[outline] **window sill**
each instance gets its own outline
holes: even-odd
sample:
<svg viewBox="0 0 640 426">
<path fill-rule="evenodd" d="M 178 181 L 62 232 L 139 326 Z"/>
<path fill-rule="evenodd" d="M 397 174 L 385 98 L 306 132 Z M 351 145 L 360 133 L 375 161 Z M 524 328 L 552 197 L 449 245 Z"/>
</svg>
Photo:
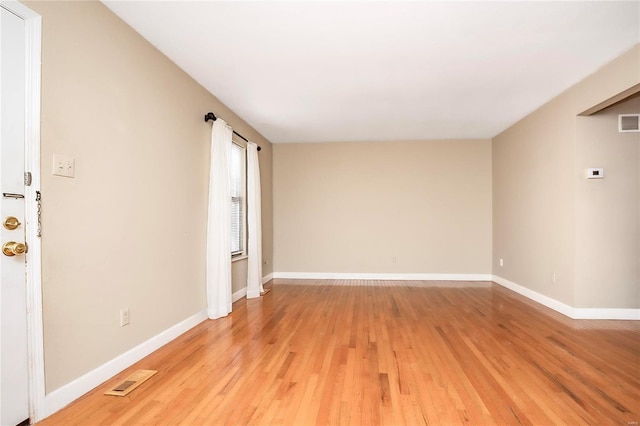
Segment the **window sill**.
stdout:
<svg viewBox="0 0 640 426">
<path fill-rule="evenodd" d="M 247 259 L 249 257 L 245 254 L 241 254 L 243 255 L 239 255 L 232 257 L 231 261 L 233 262 L 231 263 L 238 261 Z"/>
</svg>

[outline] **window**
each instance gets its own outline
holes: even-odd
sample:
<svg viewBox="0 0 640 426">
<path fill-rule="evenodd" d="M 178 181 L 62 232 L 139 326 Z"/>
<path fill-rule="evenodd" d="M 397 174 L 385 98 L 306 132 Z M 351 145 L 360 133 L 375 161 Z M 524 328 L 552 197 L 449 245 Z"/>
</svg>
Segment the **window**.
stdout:
<svg viewBox="0 0 640 426">
<path fill-rule="evenodd" d="M 231 252 L 232 256 L 236 256 L 244 254 L 245 250 L 246 208 L 246 149 L 234 143 L 232 143 L 231 158 L 231 201 L 232 205 L 231 216 Z"/>
</svg>

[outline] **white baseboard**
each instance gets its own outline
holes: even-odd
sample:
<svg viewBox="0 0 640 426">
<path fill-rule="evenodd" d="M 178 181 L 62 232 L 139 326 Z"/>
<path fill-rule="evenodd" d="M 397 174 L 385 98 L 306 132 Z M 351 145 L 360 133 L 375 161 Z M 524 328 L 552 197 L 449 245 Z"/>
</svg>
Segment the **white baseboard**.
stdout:
<svg viewBox="0 0 640 426">
<path fill-rule="evenodd" d="M 640 321 L 640 309 L 610 308 L 574 308 L 574 319 L 599 319 L 622 320 L 636 320 Z"/>
<path fill-rule="evenodd" d="M 246 287 L 237 291 L 232 294 L 232 303 L 233 303 L 246 296 L 247 294 L 247 289 Z"/>
<path fill-rule="evenodd" d="M 247 289 L 246 287 L 244 288 L 239 290 L 232 294 L 232 303 L 235 302 L 243 297 L 247 297 Z M 262 278 L 262 284 L 264 284 L 272 279 L 273 279 L 273 273 L 267 275 Z M 259 293 L 258 295 L 254 295 L 253 297 L 259 297 Z"/>
<path fill-rule="evenodd" d="M 394 280 L 417 281 L 425 280 L 434 281 L 492 281 L 492 274 L 452 274 L 412 273 L 319 273 L 297 272 L 273 272 L 273 278 L 300 279 L 332 279 L 355 280 Z"/>
<path fill-rule="evenodd" d="M 560 313 L 572 319 L 588 319 L 631 320 L 640 320 L 640 309 L 592 308 L 575 308 L 549 297 L 503 278 L 498 276 L 494 275 L 492 280 L 496 283 Z"/>
<path fill-rule="evenodd" d="M 162 332 L 128 351 L 45 396 L 44 407 L 42 419 L 58 411 L 78 398 L 106 381 L 143 358 L 207 319 L 207 311 L 202 311 L 194 315 Z"/>
<path fill-rule="evenodd" d="M 568 305 L 530 289 L 498 276 L 494 275 L 493 277 L 493 281 L 502 286 L 556 311 L 568 317 L 573 318 L 573 314 L 574 308 Z"/>
</svg>

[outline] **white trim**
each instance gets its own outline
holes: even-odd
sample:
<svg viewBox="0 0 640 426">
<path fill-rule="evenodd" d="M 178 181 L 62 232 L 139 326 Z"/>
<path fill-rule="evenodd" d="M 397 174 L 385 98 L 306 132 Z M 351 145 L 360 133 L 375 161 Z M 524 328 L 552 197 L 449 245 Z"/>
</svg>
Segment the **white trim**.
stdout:
<svg viewBox="0 0 640 426">
<path fill-rule="evenodd" d="M 41 240 L 37 235 L 38 225 L 38 208 L 36 200 L 36 191 L 40 191 L 40 121 L 41 85 L 41 37 L 42 17 L 35 16 L 25 21 L 27 34 L 28 56 L 27 67 L 28 72 L 27 85 L 26 132 L 25 136 L 26 150 L 25 156 L 26 162 L 26 170 L 31 172 L 31 186 L 25 188 L 25 204 L 27 239 L 31 252 L 27 265 L 27 287 L 30 373 L 30 417 L 32 422 L 36 422 L 44 406 L 45 392 L 44 340 L 42 305 Z"/>
<path fill-rule="evenodd" d="M 640 309 L 594 308 L 575 308 L 554 299 L 498 276 L 494 275 L 493 281 L 502 286 L 558 312 L 572 319 L 591 319 L 614 320 L 640 320 Z"/>
<path fill-rule="evenodd" d="M 232 303 L 236 302 L 237 301 L 246 296 L 247 292 L 247 288 L 246 287 L 239 290 L 232 294 Z"/>
<path fill-rule="evenodd" d="M 245 287 L 237 291 L 232 294 L 232 303 L 236 302 L 242 298 L 247 296 L 247 288 Z M 270 274 L 262 278 L 262 280 L 263 284 L 270 280 L 274 274 Z M 261 294 L 257 294 L 259 295 L 254 297 L 257 297 Z"/>
<path fill-rule="evenodd" d="M 292 272 L 274 272 L 271 277 L 276 278 L 299 279 L 334 279 L 357 280 L 404 280 L 409 281 L 424 280 L 447 281 L 492 281 L 492 274 L 457 274 L 409 273 L 326 273 Z"/>
<path fill-rule="evenodd" d="M 25 205 L 26 239 L 29 249 L 26 265 L 26 285 L 29 385 L 29 414 L 31 422 L 34 423 L 42 419 L 45 401 L 44 348 L 42 310 L 41 243 L 37 235 L 37 205 L 35 199 L 36 191 L 40 191 L 40 130 L 41 80 L 41 51 L 42 17 L 19 2 L 2 0 L 2 6 L 24 20 L 25 24 L 25 129 L 25 171 L 31 172 L 32 178 L 31 186 L 25 187 Z"/>
<path fill-rule="evenodd" d="M 614 308 L 610 309 L 606 308 L 574 308 L 574 319 L 598 319 L 621 320 L 640 320 L 640 309 L 634 309 Z"/>
<path fill-rule="evenodd" d="M 573 318 L 573 312 L 574 308 L 561 302 L 525 287 L 498 276 L 494 275 L 493 277 L 493 281 L 502 286 L 554 310 L 568 317 Z"/>
<path fill-rule="evenodd" d="M 125 369 L 207 319 L 207 311 L 201 311 L 194 315 L 162 332 L 137 346 L 102 365 L 47 395 L 45 399 L 45 408 L 42 418 L 47 417 L 61 409 L 89 391 L 100 385 Z"/>
<path fill-rule="evenodd" d="M 244 288 L 239 290 L 232 294 L 232 303 L 235 302 L 248 295 L 247 289 L 246 287 Z M 262 284 L 264 284 L 273 279 L 273 273 L 271 273 L 267 275 L 262 277 Z M 253 295 L 254 299 L 260 296 L 260 293 L 256 294 L 258 295 Z"/>
</svg>

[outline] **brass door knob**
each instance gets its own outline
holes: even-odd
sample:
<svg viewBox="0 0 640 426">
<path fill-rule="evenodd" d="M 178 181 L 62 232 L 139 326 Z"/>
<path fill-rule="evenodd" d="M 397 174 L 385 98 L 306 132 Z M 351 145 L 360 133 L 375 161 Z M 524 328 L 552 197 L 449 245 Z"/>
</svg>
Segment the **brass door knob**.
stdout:
<svg viewBox="0 0 640 426">
<path fill-rule="evenodd" d="M 21 255 L 27 253 L 27 248 L 26 244 L 11 241 L 3 244 L 2 249 L 3 254 L 7 256 Z"/>
<path fill-rule="evenodd" d="M 13 230 L 20 226 L 21 224 L 17 218 L 12 216 L 7 216 L 3 222 L 3 224 L 4 228 L 8 230 Z"/>
</svg>

